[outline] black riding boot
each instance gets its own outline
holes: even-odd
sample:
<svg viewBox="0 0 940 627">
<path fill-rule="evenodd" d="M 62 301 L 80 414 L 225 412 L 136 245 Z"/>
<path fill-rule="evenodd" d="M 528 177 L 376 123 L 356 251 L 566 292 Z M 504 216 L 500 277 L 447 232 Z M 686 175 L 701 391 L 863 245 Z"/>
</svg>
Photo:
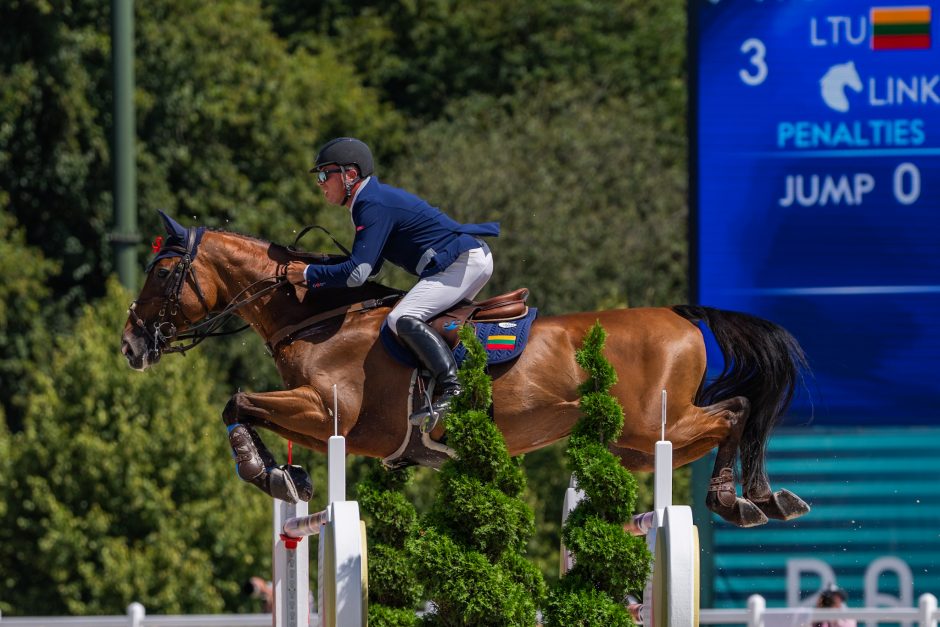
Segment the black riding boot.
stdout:
<svg viewBox="0 0 940 627">
<path fill-rule="evenodd" d="M 451 408 L 453 398 L 462 393 L 457 374 L 457 368 L 452 352 L 438 333 L 428 325 L 417 318 L 409 316 L 404 316 L 398 320 L 396 330 L 401 341 L 411 350 L 430 373 L 436 382 L 435 389 L 439 396 L 432 404 L 430 414 L 426 412 L 417 412 L 411 416 L 412 423 L 421 425 L 424 432 L 429 432 Z"/>
</svg>

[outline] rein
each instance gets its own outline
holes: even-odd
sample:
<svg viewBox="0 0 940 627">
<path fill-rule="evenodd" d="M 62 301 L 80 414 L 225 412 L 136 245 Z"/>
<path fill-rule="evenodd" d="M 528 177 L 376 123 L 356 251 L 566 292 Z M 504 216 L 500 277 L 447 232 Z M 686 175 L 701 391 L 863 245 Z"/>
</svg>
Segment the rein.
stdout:
<svg viewBox="0 0 940 627">
<path fill-rule="evenodd" d="M 237 334 L 249 328 L 251 324 L 246 324 L 236 329 L 228 331 L 216 331 L 223 325 L 241 308 L 251 303 L 278 287 L 284 282 L 286 277 L 281 274 L 260 279 L 246 287 L 235 296 L 232 302 L 221 311 L 192 326 L 186 333 L 173 337 L 170 341 L 181 342 L 190 340 L 190 344 L 174 346 L 168 346 L 162 350 L 168 353 L 176 352 L 183 353 L 195 347 L 207 338 Z M 236 300 L 256 286 L 268 282 L 272 283 L 241 301 Z"/>
</svg>

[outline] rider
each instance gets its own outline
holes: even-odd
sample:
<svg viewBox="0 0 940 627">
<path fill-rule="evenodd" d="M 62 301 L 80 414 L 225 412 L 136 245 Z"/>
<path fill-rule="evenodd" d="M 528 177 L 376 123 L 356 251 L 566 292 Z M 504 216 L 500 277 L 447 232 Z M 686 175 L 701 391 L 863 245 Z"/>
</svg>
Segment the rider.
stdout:
<svg viewBox="0 0 940 627">
<path fill-rule="evenodd" d="M 287 276 L 290 282 L 310 289 L 359 286 L 376 274 L 386 259 L 420 278 L 386 317 L 389 328 L 416 356 L 433 377 L 440 396 L 432 405 L 432 421 L 447 413 L 453 398 L 461 393 L 453 354 L 441 337 L 426 321 L 464 299 L 474 298 L 493 274 L 493 263 L 490 249 L 480 236 L 499 236 L 499 223 L 460 224 L 420 198 L 403 190 L 381 183 L 374 174 L 373 156 L 367 145 L 356 138 L 340 137 L 327 142 L 318 151 L 312 173 L 316 173 L 318 184 L 328 202 L 348 208 L 355 228 L 351 257 L 337 265 L 305 264 L 296 260 L 288 265 Z"/>
</svg>

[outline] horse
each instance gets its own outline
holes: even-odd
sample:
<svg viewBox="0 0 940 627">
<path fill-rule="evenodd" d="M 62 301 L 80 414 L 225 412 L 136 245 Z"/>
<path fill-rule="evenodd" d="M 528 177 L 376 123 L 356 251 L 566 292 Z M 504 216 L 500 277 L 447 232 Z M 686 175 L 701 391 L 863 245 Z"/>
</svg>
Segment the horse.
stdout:
<svg viewBox="0 0 940 627">
<path fill-rule="evenodd" d="M 204 228 L 183 228 L 164 215 L 169 239 L 152 263 L 123 330 L 121 350 L 131 368 L 143 370 L 157 363 L 163 353 L 189 350 L 211 334 L 224 316 L 236 315 L 267 343 L 284 384 L 284 390 L 233 394 L 223 410 L 240 477 L 276 497 L 289 500 L 310 499 L 309 477 L 298 466 L 278 466 L 256 431 L 258 426 L 311 449 L 323 452 L 334 431 L 333 404 L 338 403 L 337 427 L 352 454 L 387 459 L 408 434 L 414 370 L 392 357 L 379 339 L 381 324 L 400 293 L 371 280 L 358 287 L 310 290 L 299 300 L 301 290 L 284 281 L 285 264 L 299 256 L 294 249 L 244 235 Z M 809 506 L 789 490 L 772 491 L 765 467 L 765 448 L 773 428 L 787 408 L 807 362 L 796 338 L 778 325 L 747 314 L 694 305 L 592 311 L 535 318 L 526 349 L 514 361 L 489 367 L 493 390 L 492 418 L 503 434 L 511 456 L 542 448 L 569 435 L 580 415 L 578 386 L 588 377 L 575 361 L 575 352 L 589 329 L 598 321 L 608 334 L 603 353 L 619 376 L 611 391 L 625 411 L 624 428 L 610 449 L 629 470 L 652 471 L 655 445 L 661 434 L 661 390 L 668 390 L 665 436 L 674 446 L 674 467 L 685 465 L 718 448 L 705 506 L 734 525 L 745 527 L 763 524 L 769 519 L 789 520 L 809 512 Z M 719 378 L 706 380 L 705 326 L 720 346 L 725 366 Z M 297 339 L 282 339 L 311 319 L 312 327 Z M 328 264 L 340 255 L 305 255 Z"/>
</svg>

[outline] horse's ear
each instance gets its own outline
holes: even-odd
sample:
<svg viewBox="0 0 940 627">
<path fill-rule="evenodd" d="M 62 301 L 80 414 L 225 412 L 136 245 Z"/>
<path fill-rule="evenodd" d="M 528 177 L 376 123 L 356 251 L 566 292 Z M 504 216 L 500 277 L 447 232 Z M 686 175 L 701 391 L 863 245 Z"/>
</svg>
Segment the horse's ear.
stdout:
<svg viewBox="0 0 940 627">
<path fill-rule="evenodd" d="M 182 241 L 186 240 L 187 229 L 178 223 L 172 218 L 159 209 L 158 211 L 163 221 L 167 235 L 171 238 L 175 238 Z"/>
</svg>

